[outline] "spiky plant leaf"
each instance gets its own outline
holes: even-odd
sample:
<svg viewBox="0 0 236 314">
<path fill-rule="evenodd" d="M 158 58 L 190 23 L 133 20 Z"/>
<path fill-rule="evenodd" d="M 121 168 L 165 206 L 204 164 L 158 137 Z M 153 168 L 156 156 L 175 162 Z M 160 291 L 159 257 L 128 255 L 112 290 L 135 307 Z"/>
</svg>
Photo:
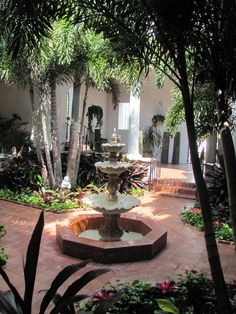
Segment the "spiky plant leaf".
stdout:
<svg viewBox="0 0 236 314">
<path fill-rule="evenodd" d="M 19 293 L 15 287 L 10 281 L 7 275 L 4 270 L 3 270 L 1 266 L 0 269 L 0 274 L 10 289 L 12 293 L 14 296 L 16 303 L 18 304 L 22 311 L 23 313 L 25 310 L 25 306 L 24 302 Z"/>
<path fill-rule="evenodd" d="M 14 295 L 12 292 L 13 291 L 5 291 L 0 293 L 0 313 L 3 314 L 22 314 L 22 312 L 18 304 L 16 303 Z"/>
<path fill-rule="evenodd" d="M 98 270 L 93 270 L 86 273 L 80 278 L 72 283 L 72 285 L 68 287 L 68 288 L 65 292 L 60 301 L 54 308 L 51 312 L 51 314 L 57 314 L 59 306 L 64 302 L 68 300 L 68 298 L 72 297 L 89 282 L 93 279 L 109 271 L 108 269 L 96 269 Z"/>
<path fill-rule="evenodd" d="M 38 261 L 40 246 L 41 240 L 44 224 L 44 215 L 43 210 L 40 215 L 37 223 L 34 230 L 30 241 L 27 250 L 26 258 L 26 262 L 24 268 L 25 287 L 24 300 L 27 313 L 30 314 L 31 312 L 32 300 L 35 282 L 35 279 Z"/>
<path fill-rule="evenodd" d="M 59 287 L 72 275 L 77 271 L 87 265 L 89 261 L 84 261 L 78 264 L 70 265 L 64 268 L 55 278 L 52 283 L 50 288 L 45 295 L 42 301 L 40 308 L 40 314 L 44 313 L 48 305 L 52 300 Z"/>
</svg>

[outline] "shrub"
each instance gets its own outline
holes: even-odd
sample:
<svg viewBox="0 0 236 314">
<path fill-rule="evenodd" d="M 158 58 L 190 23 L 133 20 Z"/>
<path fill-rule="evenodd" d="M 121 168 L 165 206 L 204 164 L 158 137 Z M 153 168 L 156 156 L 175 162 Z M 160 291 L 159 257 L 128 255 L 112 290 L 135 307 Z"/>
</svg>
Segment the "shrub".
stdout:
<svg viewBox="0 0 236 314">
<path fill-rule="evenodd" d="M 37 163 L 27 157 L 25 158 L 20 156 L 9 160 L 8 165 L 0 174 L 0 188 L 9 189 L 16 192 L 19 192 L 27 188 L 32 190 L 38 188 L 38 177 L 40 173 L 40 169 Z"/>
</svg>

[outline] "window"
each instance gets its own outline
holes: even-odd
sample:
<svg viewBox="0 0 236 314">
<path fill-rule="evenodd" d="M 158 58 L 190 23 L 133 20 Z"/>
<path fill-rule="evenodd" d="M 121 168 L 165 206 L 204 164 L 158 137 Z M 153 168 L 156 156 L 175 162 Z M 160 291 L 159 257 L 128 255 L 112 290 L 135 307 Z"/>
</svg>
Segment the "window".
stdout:
<svg viewBox="0 0 236 314">
<path fill-rule="evenodd" d="M 130 103 L 119 103 L 118 112 L 118 129 L 123 130 L 129 130 L 129 126 L 130 110 Z"/>
</svg>

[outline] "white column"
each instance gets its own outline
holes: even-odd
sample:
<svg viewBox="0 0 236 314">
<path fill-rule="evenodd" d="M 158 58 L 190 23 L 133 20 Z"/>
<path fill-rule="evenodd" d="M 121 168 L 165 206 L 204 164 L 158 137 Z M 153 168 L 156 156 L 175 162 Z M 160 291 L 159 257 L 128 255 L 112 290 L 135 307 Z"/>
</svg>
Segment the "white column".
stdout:
<svg viewBox="0 0 236 314">
<path fill-rule="evenodd" d="M 140 115 L 140 97 L 135 95 L 134 97 L 131 92 L 130 97 L 130 112 L 129 127 L 129 131 L 128 152 L 128 157 L 132 159 L 137 159 L 141 157 L 139 153 L 139 135 Z"/>
</svg>

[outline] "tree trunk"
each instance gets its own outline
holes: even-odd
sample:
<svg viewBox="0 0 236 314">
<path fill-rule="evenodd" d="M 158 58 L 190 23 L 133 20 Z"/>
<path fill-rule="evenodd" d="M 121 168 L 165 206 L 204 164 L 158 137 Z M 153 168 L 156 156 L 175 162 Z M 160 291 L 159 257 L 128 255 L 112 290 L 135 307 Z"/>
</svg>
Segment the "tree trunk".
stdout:
<svg viewBox="0 0 236 314">
<path fill-rule="evenodd" d="M 81 118 L 80 133 L 82 136 L 84 126 L 85 114 L 85 112 L 87 104 L 88 92 L 89 86 L 89 82 L 86 78 L 85 85 L 85 92 L 83 102 L 82 113 Z"/>
<path fill-rule="evenodd" d="M 51 129 L 52 149 L 53 165 L 55 180 L 56 188 L 59 187 L 62 181 L 62 172 L 61 153 L 59 137 L 58 116 L 58 110 L 56 100 L 56 84 L 55 82 L 51 82 L 50 88 L 51 94 Z"/>
<path fill-rule="evenodd" d="M 43 156 L 41 148 L 40 137 L 39 135 L 40 133 L 38 126 L 36 109 L 34 97 L 34 86 L 31 80 L 29 81 L 29 85 L 30 89 L 29 90 L 30 94 L 30 98 L 32 111 L 32 124 L 34 132 L 34 143 L 36 151 L 38 161 L 40 166 L 41 174 L 43 181 L 46 186 L 48 186 L 49 183 L 48 178 L 48 173 L 47 169 Z"/>
<path fill-rule="evenodd" d="M 181 80 L 181 91 L 183 99 L 187 129 L 193 171 L 197 189 L 202 213 L 204 228 L 204 234 L 209 264 L 218 302 L 218 313 L 225 314 L 231 314 L 232 310 L 226 287 L 218 250 L 212 223 L 212 216 L 208 194 L 208 193 L 201 169 L 200 160 L 198 154 L 196 134 L 194 123 L 194 118 L 193 105 L 190 94 L 187 75 L 184 50 L 181 45 L 178 52 L 179 60 L 179 69 Z"/>
<path fill-rule="evenodd" d="M 227 118 L 226 110 L 227 112 L 227 106 L 224 98 L 223 93 L 219 97 L 217 103 L 217 111 L 218 119 L 221 125 L 221 132 L 220 130 L 222 149 L 224 161 L 225 171 L 227 182 L 228 193 L 229 199 L 229 207 L 231 219 L 235 249 L 236 251 L 236 191 L 236 158 L 234 146 L 231 132 L 226 117 L 224 120 L 224 112 Z"/>
<path fill-rule="evenodd" d="M 50 152 L 50 147 L 48 135 L 48 131 L 46 119 L 45 111 L 47 104 L 47 96 L 45 95 L 41 92 L 40 95 L 40 102 L 41 118 L 43 134 L 44 149 L 45 153 L 47 166 L 49 179 L 49 185 L 51 189 L 54 189 L 56 185 L 55 180 L 52 163 Z"/>
<path fill-rule="evenodd" d="M 71 128 L 70 135 L 71 133 L 70 142 L 68 155 L 67 166 L 67 175 L 70 179 L 70 181 L 72 188 L 74 188 L 76 184 L 78 172 L 77 165 L 78 160 L 78 156 L 80 156 L 79 143 L 79 116 L 80 98 L 81 84 L 80 77 L 75 77 L 74 83 L 73 86 L 73 94 L 72 111 Z"/>
</svg>

